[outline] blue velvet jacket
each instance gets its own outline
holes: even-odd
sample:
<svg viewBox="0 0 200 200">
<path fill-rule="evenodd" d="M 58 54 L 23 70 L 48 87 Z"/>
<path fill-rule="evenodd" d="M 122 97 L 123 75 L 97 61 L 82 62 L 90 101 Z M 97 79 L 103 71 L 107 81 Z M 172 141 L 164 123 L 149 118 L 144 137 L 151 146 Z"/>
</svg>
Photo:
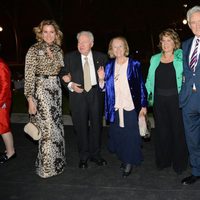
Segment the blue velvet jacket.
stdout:
<svg viewBox="0 0 200 200">
<path fill-rule="evenodd" d="M 131 94 L 134 105 L 137 113 L 141 110 L 141 107 L 147 107 L 147 93 L 142 76 L 140 64 L 141 63 L 137 61 L 130 58 L 129 58 L 127 70 L 127 77 Z M 105 88 L 105 119 L 111 122 L 114 122 L 115 110 L 114 106 L 115 104 L 115 98 L 114 81 L 114 77 L 115 59 L 111 59 L 107 64 L 105 68 L 105 83 L 106 81 Z"/>
</svg>

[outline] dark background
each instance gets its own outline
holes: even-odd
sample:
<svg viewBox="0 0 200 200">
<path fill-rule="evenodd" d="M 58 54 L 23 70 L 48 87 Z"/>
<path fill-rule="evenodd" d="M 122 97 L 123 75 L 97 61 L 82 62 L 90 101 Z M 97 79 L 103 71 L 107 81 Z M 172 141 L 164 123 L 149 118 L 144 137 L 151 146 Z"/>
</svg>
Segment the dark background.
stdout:
<svg viewBox="0 0 200 200">
<path fill-rule="evenodd" d="M 61 29 L 64 34 L 64 38 L 62 47 L 65 53 L 66 52 L 76 49 L 76 34 L 82 30 L 89 30 L 94 33 L 95 39 L 95 44 L 94 49 L 102 51 L 106 53 L 107 51 L 109 41 L 113 36 L 121 35 L 126 37 L 130 46 L 130 55 L 135 57 L 146 63 L 148 62 L 151 55 L 157 52 L 158 36 L 161 31 L 166 28 L 174 28 L 179 34 L 182 41 L 191 36 L 191 32 L 187 25 L 183 25 L 182 21 L 186 15 L 186 11 L 191 7 L 199 3 L 199 1 L 177 0 L 96 0 L 0 0 L 0 6 L 1 10 L 0 15 L 0 26 L 2 26 L 4 30 L 0 34 L 0 42 L 3 48 L 3 56 L 7 61 L 13 65 L 23 64 L 25 55 L 28 49 L 35 41 L 35 36 L 32 30 L 36 26 L 44 19 L 55 19 L 60 26 Z M 188 4 L 187 9 L 182 5 Z"/>
</svg>

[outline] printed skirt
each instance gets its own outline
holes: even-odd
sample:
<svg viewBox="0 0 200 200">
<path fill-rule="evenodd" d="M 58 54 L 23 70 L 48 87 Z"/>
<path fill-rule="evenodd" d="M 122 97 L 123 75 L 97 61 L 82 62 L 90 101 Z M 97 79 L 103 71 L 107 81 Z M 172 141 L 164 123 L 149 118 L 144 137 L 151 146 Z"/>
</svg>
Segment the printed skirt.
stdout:
<svg viewBox="0 0 200 200">
<path fill-rule="evenodd" d="M 55 76 L 50 76 L 48 77 L 36 77 L 36 82 L 35 89 L 36 87 L 35 95 L 35 99 L 37 107 L 37 112 L 34 118 L 42 133 L 41 139 L 39 141 L 38 155 L 36 161 L 36 173 L 41 177 L 45 178 L 53 176 L 62 173 L 65 167 L 65 147 L 64 132 L 64 128 L 62 118 L 62 94 L 60 81 L 59 77 Z"/>
</svg>

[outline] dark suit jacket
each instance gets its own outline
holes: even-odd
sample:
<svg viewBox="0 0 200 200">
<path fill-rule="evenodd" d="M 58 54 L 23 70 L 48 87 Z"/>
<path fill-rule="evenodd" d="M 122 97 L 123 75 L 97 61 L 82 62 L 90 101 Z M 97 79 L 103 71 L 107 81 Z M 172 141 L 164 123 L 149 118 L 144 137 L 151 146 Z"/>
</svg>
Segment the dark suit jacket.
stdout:
<svg viewBox="0 0 200 200">
<path fill-rule="evenodd" d="M 81 85 L 83 89 L 84 85 L 83 70 L 81 59 L 81 53 L 80 55 L 79 51 L 74 51 L 65 55 L 64 60 L 65 65 L 63 69 L 61 70 L 60 75 L 61 77 L 66 74 L 69 73 L 71 74 L 72 80 L 70 81 L 77 83 Z M 100 66 L 105 66 L 106 63 L 108 58 L 107 59 L 107 55 L 100 52 L 94 51 L 92 51 L 93 59 L 94 64 L 95 68 L 97 83 L 98 85 L 98 79 L 97 70 L 98 70 Z M 69 92 L 69 96 L 71 101 L 70 104 L 71 104 L 71 108 L 73 109 L 73 105 L 76 106 L 77 106 L 76 97 L 80 95 L 82 95 L 74 92 Z M 62 81 L 63 84 L 66 89 L 68 89 L 67 86 L 69 84 L 67 84 Z M 80 101 L 79 103 L 81 103 Z"/>
<path fill-rule="evenodd" d="M 179 101 L 180 99 L 180 107 L 184 107 L 187 103 L 192 93 L 192 91 L 193 84 L 194 82 L 198 92 L 199 91 L 200 93 L 200 59 L 198 59 L 198 62 L 196 67 L 195 76 L 193 75 L 193 71 L 190 69 L 189 64 L 189 56 L 192 44 L 194 37 L 191 38 L 183 42 L 182 46 L 183 52 L 183 82 L 182 87 L 180 92 L 180 96 Z"/>
</svg>

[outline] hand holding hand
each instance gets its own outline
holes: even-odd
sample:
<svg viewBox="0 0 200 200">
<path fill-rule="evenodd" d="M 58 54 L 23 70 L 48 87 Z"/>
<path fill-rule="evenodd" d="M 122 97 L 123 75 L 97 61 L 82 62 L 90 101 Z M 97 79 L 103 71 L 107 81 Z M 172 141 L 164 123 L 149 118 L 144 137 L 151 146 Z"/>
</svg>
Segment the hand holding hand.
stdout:
<svg viewBox="0 0 200 200">
<path fill-rule="evenodd" d="M 65 83 L 69 83 L 71 80 L 71 74 L 69 72 L 68 74 L 63 76 L 62 78 Z"/>
<path fill-rule="evenodd" d="M 84 89 L 80 88 L 81 86 L 82 85 L 72 82 L 71 88 L 75 91 L 73 92 L 82 93 Z"/>
</svg>

